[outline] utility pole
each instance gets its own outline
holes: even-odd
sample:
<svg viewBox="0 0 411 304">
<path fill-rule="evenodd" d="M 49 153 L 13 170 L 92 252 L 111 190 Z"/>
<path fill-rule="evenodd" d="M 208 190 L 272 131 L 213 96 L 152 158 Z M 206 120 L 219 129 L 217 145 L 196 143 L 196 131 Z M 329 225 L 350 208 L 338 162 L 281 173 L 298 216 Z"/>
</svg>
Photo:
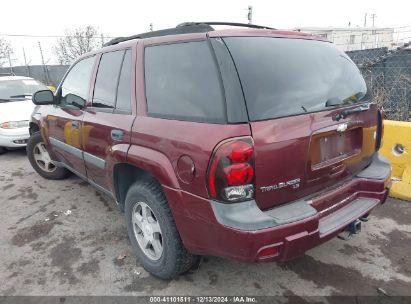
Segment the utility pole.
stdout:
<svg viewBox="0 0 411 304">
<path fill-rule="evenodd" d="M 375 27 L 375 19 L 377 16 L 375 13 L 373 14 L 371 14 L 372 23 L 372 27 Z"/>
<path fill-rule="evenodd" d="M 253 8 L 250 4 L 248 7 L 248 14 L 247 16 L 248 20 L 248 24 L 252 24 L 252 14 Z"/>
<path fill-rule="evenodd" d="M 364 27 L 368 26 L 367 25 L 367 13 L 365 13 L 364 20 Z"/>
<path fill-rule="evenodd" d="M 44 74 L 46 79 L 45 78 L 46 82 L 46 85 L 49 85 L 49 77 L 47 68 L 45 63 L 43 54 L 41 46 L 41 44 L 42 43 L 38 42 L 41 58 L 42 63 L 43 67 Z"/>
<path fill-rule="evenodd" d="M 150 31 L 153 31 L 153 23 L 150 23 L 149 27 L 150 25 Z"/>
<path fill-rule="evenodd" d="M 30 76 L 30 71 L 29 67 L 27 63 L 26 55 L 24 47 L 23 48 L 24 62 L 26 69 L 26 74 L 29 78 Z"/>
<path fill-rule="evenodd" d="M 7 55 L 8 55 L 9 64 L 10 70 L 11 75 L 14 75 L 12 64 L 11 55 L 11 51 L 9 50 Z"/>
<path fill-rule="evenodd" d="M 104 36 L 101 32 L 101 47 L 103 47 L 104 43 Z"/>
</svg>

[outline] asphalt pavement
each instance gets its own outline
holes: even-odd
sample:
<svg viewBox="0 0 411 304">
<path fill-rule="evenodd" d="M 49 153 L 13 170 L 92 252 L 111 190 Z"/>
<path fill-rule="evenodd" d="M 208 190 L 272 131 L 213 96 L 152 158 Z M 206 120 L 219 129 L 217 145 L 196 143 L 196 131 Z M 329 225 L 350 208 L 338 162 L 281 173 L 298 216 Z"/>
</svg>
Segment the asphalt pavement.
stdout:
<svg viewBox="0 0 411 304">
<path fill-rule="evenodd" d="M 252 295 L 307 296 L 348 295 L 411 295 L 411 203 L 392 199 L 376 209 L 368 222 L 363 224 L 362 232 L 348 241 L 334 239 L 309 251 L 303 257 L 284 263 L 245 264 L 214 257 L 204 257 L 199 267 L 173 281 L 163 281 L 148 274 L 134 258 L 126 232 L 124 217 L 112 201 L 75 176 L 59 181 L 48 181 L 37 175 L 31 167 L 23 149 L 0 155 L 0 295 L 56 295 L 60 296 L 81 295 Z"/>
</svg>

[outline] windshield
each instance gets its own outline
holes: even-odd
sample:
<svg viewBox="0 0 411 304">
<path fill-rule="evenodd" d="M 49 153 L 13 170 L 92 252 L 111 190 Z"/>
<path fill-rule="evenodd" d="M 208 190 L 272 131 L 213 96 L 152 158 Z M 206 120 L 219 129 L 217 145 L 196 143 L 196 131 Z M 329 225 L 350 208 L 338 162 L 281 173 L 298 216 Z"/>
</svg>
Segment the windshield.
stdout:
<svg viewBox="0 0 411 304">
<path fill-rule="evenodd" d="M 37 91 L 42 90 L 47 90 L 48 88 L 44 85 L 37 81 L 33 79 L 20 79 L 18 80 L 0 80 L 0 103 L 23 100 L 28 98 L 32 95 Z"/>
<path fill-rule="evenodd" d="M 229 37 L 224 40 L 232 55 L 238 71 L 244 92 L 250 120 L 253 121 L 302 114 L 326 109 L 326 103 L 335 105 L 355 103 L 365 99 L 367 92 L 366 84 L 357 67 L 346 54 L 338 50 L 333 44 L 326 42 L 311 40 L 283 38 L 259 37 Z"/>
</svg>

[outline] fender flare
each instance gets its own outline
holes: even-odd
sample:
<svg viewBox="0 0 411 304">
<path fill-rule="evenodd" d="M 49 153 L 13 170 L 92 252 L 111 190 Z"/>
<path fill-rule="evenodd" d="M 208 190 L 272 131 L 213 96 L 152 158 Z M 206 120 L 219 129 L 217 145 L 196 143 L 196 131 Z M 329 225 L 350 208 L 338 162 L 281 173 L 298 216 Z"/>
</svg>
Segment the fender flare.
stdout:
<svg viewBox="0 0 411 304">
<path fill-rule="evenodd" d="M 127 163 L 131 165 L 135 166 L 147 172 L 157 179 L 161 185 L 176 189 L 180 189 L 180 185 L 174 169 L 168 157 L 164 154 L 158 151 L 145 147 L 135 145 L 131 145 L 128 151 L 127 156 Z"/>
</svg>

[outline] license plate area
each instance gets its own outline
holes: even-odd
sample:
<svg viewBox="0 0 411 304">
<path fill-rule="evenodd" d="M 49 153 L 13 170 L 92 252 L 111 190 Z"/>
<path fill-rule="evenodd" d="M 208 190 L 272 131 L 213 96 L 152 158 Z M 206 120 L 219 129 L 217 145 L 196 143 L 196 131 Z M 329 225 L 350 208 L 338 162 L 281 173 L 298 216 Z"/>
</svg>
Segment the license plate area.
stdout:
<svg viewBox="0 0 411 304">
<path fill-rule="evenodd" d="M 315 135 L 312 139 L 311 154 L 311 169 L 314 171 L 330 166 L 361 153 L 362 139 L 362 128 L 358 127 L 343 132 L 331 131 Z"/>
</svg>

